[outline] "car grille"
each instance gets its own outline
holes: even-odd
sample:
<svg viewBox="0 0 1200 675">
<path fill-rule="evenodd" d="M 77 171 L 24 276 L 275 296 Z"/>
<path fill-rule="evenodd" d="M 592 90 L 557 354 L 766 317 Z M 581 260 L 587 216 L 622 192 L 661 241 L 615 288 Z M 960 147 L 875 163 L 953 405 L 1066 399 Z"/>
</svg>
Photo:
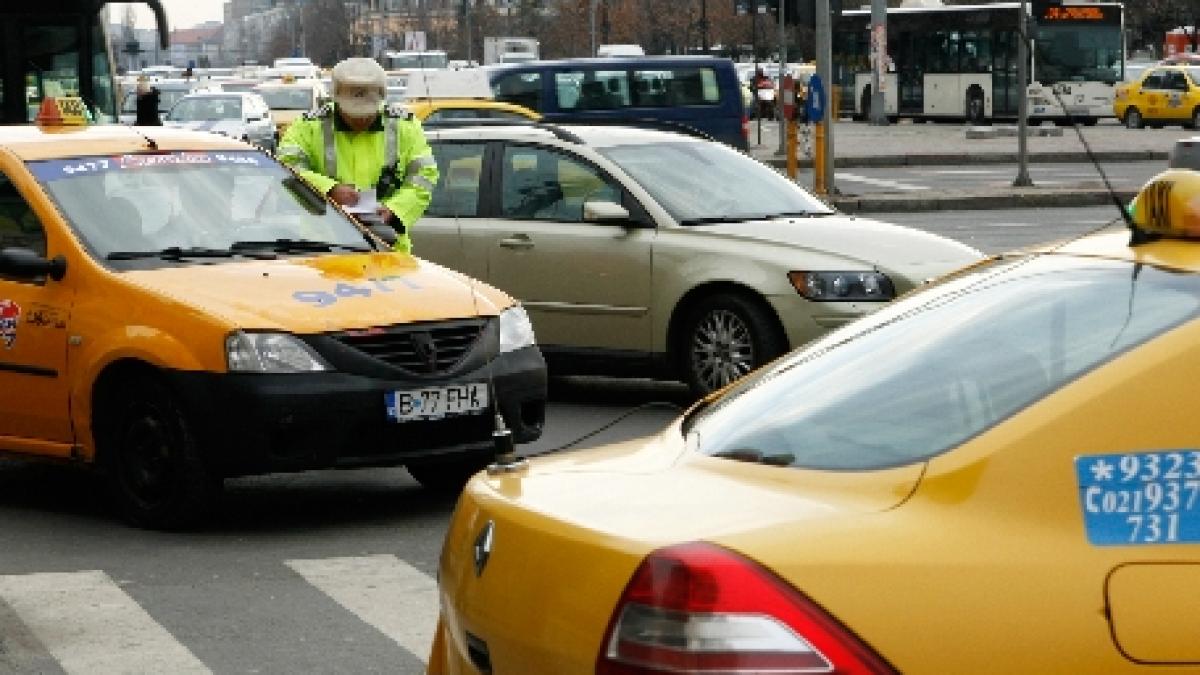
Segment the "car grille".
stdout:
<svg viewBox="0 0 1200 675">
<path fill-rule="evenodd" d="M 454 368 L 471 349 L 482 335 L 485 322 L 481 320 L 465 320 L 450 322 L 400 325 L 342 332 L 333 336 L 341 342 L 379 360 L 410 372 L 422 374 L 439 374 Z"/>
</svg>

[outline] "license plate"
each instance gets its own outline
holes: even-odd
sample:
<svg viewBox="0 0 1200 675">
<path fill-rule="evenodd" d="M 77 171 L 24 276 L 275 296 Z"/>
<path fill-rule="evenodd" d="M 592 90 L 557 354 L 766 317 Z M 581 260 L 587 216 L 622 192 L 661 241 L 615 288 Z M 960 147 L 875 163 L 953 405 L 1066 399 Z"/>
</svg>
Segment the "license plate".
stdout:
<svg viewBox="0 0 1200 675">
<path fill-rule="evenodd" d="M 1200 543 L 1200 450 L 1180 449 L 1154 452 L 1139 452 L 1120 454 L 1085 455 L 1076 458 L 1075 466 L 1084 524 L 1089 542 L 1099 546 L 1120 546 L 1189 543 Z"/>
<path fill-rule="evenodd" d="M 389 419 L 397 422 L 437 419 L 460 415 L 479 414 L 488 408 L 488 389 L 484 383 L 471 383 L 467 384 L 389 392 L 385 394 L 386 413 Z"/>
</svg>

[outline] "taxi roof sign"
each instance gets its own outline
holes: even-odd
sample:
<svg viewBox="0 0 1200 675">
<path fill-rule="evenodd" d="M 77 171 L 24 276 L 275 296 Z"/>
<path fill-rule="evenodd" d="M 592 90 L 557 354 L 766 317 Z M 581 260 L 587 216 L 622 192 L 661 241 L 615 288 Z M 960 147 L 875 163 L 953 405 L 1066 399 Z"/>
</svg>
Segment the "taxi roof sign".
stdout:
<svg viewBox="0 0 1200 675">
<path fill-rule="evenodd" d="M 1170 169 L 1157 175 L 1148 182 L 1137 195 L 1133 204 L 1132 217 L 1137 227 L 1146 233 L 1175 238 L 1200 238 L 1200 172 L 1187 169 Z"/>
<path fill-rule="evenodd" d="M 88 122 L 86 107 L 82 99 L 78 97 L 47 97 L 43 100 L 35 121 L 39 126 L 86 126 Z"/>
</svg>

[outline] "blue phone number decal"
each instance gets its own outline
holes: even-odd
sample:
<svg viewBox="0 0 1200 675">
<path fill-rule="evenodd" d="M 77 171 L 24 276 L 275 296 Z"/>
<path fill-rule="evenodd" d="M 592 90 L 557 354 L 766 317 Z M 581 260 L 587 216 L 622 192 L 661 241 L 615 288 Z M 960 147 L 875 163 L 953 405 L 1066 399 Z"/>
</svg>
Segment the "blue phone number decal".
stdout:
<svg viewBox="0 0 1200 675">
<path fill-rule="evenodd" d="M 360 297 L 369 298 L 375 293 L 392 293 L 395 289 L 394 282 L 410 290 L 423 290 L 419 284 L 402 276 L 386 276 L 366 279 L 371 285 L 358 285 L 346 283 L 339 283 L 330 290 L 306 290 L 296 291 L 292 296 L 296 301 L 321 307 L 327 307 L 337 303 L 341 299 Z"/>
<path fill-rule="evenodd" d="M 1135 545 L 1181 543 L 1200 543 L 1200 450 L 1175 450 L 1170 451 L 1080 456 L 1074 462 L 1087 537 L 1093 545 Z"/>
<path fill-rule="evenodd" d="M 40 181 L 47 182 L 79 176 L 112 172 L 178 166 L 214 166 L 223 165 L 246 166 L 265 166 L 268 161 L 258 153 L 251 151 L 215 152 L 195 151 L 183 151 L 172 153 L 153 153 L 47 160 L 32 162 L 28 164 L 31 171 Z"/>
</svg>

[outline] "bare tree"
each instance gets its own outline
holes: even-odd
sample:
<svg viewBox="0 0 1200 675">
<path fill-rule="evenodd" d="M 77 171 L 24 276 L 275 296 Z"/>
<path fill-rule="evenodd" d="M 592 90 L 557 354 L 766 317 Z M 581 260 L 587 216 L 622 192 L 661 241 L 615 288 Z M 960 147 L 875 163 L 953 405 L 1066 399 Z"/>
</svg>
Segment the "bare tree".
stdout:
<svg viewBox="0 0 1200 675">
<path fill-rule="evenodd" d="M 351 52 L 350 23 L 342 0 L 311 0 L 304 6 L 302 17 L 306 54 L 314 63 L 329 64 L 335 63 L 349 56 Z"/>
</svg>

